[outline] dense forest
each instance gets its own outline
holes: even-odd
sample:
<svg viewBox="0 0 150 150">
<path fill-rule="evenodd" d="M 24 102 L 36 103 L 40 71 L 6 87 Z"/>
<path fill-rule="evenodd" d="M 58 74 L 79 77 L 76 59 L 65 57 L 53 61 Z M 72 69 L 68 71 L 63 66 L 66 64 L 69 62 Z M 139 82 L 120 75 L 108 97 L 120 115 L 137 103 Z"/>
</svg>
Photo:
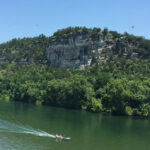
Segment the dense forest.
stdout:
<svg viewBox="0 0 150 150">
<path fill-rule="evenodd" d="M 32 38 L 14 39 L 5 43 L 0 44 L 0 62 L 8 62 L 10 63 L 15 62 L 19 64 L 39 63 L 44 64 L 46 63 L 45 51 L 47 44 L 49 40 L 49 38 L 42 34 L 37 37 Z"/>
<path fill-rule="evenodd" d="M 105 112 L 115 114 L 133 116 L 138 116 L 144 118 L 150 118 L 150 60 L 145 58 L 150 55 L 150 41 L 145 39 L 142 37 L 138 37 L 125 33 L 124 36 L 130 41 L 139 43 L 139 50 L 140 54 L 144 55 L 145 59 L 138 58 L 133 60 L 121 58 L 115 61 L 110 59 L 105 62 L 100 62 L 90 67 L 87 67 L 83 70 L 71 68 L 70 69 L 64 68 L 54 68 L 46 65 L 45 50 L 46 46 L 54 37 L 57 39 L 68 36 L 72 34 L 90 32 L 93 37 L 96 37 L 100 33 L 105 35 L 112 34 L 114 39 L 124 35 L 122 35 L 114 31 L 109 31 L 105 28 L 102 32 L 99 28 L 90 29 L 77 27 L 73 28 L 69 27 L 69 28 L 57 31 L 52 37 L 48 37 L 41 35 L 38 37 L 32 38 L 14 39 L 6 43 L 0 44 L 0 100 L 11 101 L 18 101 L 62 107 L 76 109 L 82 109 L 97 112 Z"/>
<path fill-rule="evenodd" d="M 54 68 L 43 65 L 30 64 L 26 65 L 20 65 L 5 63 L 0 63 L 0 100 L 13 101 L 20 101 L 32 103 L 49 105 L 62 107 L 69 108 L 89 110 L 95 112 L 106 112 L 114 114 L 131 115 L 138 116 L 146 118 L 150 116 L 150 60 L 130 60 L 122 59 L 116 62 L 109 61 L 105 63 L 101 63 L 93 66 L 94 67 L 88 67 L 84 70 L 80 70 L 61 68 Z"/>
</svg>

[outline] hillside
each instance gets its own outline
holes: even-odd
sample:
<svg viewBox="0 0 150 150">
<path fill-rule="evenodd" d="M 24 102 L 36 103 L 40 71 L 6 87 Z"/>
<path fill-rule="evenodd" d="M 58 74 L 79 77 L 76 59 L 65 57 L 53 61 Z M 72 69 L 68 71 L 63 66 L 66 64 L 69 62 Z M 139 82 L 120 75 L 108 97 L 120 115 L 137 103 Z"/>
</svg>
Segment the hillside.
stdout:
<svg viewBox="0 0 150 150">
<path fill-rule="evenodd" d="M 6 43 L 0 44 L 0 100 L 11 101 L 18 101 L 36 104 L 40 104 L 75 109 L 81 109 L 96 112 L 103 112 L 120 115 L 136 116 L 144 118 L 150 118 L 150 41 L 145 39 L 142 37 L 136 37 L 126 33 L 122 35 L 116 32 L 105 29 L 102 31 L 97 28 L 90 29 L 77 27 L 73 28 L 69 27 L 69 28 L 57 31 L 53 36 L 49 37 L 42 35 L 32 38 L 14 39 Z M 85 67 L 83 69 L 75 69 L 75 68 Z"/>
<path fill-rule="evenodd" d="M 98 62 L 107 60 L 109 59 L 114 60 L 117 58 L 123 58 L 121 57 L 134 59 L 135 58 L 150 58 L 150 40 L 147 40 L 142 37 L 137 37 L 126 33 L 122 35 L 114 31 L 108 31 L 108 29 L 101 30 L 100 28 L 89 29 L 85 27 L 69 27 L 65 29 L 59 30 L 52 35 L 54 36 L 48 37 L 42 35 L 32 38 L 14 39 L 6 43 L 0 44 L 0 62 L 15 62 L 19 64 L 30 64 L 35 63 L 46 64 L 46 63 L 52 66 L 73 67 L 77 67 L 91 65 Z"/>
<path fill-rule="evenodd" d="M 111 60 L 115 60 L 121 58 L 131 59 L 138 58 L 150 58 L 150 41 L 145 39 L 141 37 L 136 37 L 132 35 L 130 35 L 126 33 L 122 35 L 114 31 L 108 31 L 106 28 L 102 31 L 98 28 L 89 29 L 85 28 L 78 28 L 80 27 L 73 28 L 69 27 L 71 28 L 63 29 L 55 33 L 54 34 L 50 41 L 49 40 L 48 46 L 46 49 L 46 55 L 49 65 L 57 67 L 65 67 L 69 68 L 72 67 L 79 68 L 87 66 L 91 66 L 92 64 L 104 61 L 111 59 Z"/>
<path fill-rule="evenodd" d="M 25 64 L 40 63 L 44 64 L 46 63 L 46 59 L 45 55 L 44 55 L 47 44 L 49 38 L 43 35 L 39 35 L 38 37 L 30 38 L 16 39 L 12 39 L 11 41 L 1 44 L 0 45 L 0 62 L 7 62 L 11 63 L 12 62 L 16 62 L 18 64 Z"/>
</svg>

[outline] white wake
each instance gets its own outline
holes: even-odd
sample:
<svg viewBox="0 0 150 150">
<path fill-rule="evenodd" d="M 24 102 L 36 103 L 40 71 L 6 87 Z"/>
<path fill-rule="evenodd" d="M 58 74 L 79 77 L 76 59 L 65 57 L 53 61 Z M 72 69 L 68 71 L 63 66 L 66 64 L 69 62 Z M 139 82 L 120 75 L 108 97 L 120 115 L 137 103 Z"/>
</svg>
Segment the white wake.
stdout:
<svg viewBox="0 0 150 150">
<path fill-rule="evenodd" d="M 0 132 L 9 132 L 16 133 L 29 134 L 33 135 L 38 136 L 48 137 L 55 138 L 55 135 L 53 135 L 39 129 L 35 129 L 30 126 L 27 125 L 25 126 L 21 124 L 18 124 L 4 120 L 0 119 Z"/>
</svg>

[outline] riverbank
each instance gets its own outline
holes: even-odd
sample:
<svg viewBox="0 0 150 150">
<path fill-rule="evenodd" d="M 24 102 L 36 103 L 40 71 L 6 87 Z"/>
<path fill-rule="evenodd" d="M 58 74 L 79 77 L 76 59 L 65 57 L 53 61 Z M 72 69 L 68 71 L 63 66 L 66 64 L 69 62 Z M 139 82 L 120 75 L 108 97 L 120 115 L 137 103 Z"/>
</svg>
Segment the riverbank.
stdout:
<svg viewBox="0 0 150 150">
<path fill-rule="evenodd" d="M 150 115 L 150 60 L 124 60 L 122 59 L 116 62 L 110 61 L 96 65 L 92 67 L 85 68 L 85 70 L 80 70 L 60 68 L 53 68 L 46 66 L 37 64 L 23 65 L 20 66 L 15 64 L 3 63 L 0 64 L 0 86 L 1 84 L 0 93 L 0 100 L 11 101 L 20 101 L 30 103 L 49 105 L 54 106 L 75 109 L 82 109 L 95 112 L 105 112 L 113 114 L 125 115 L 132 116 L 138 116 L 144 118 L 148 118 Z"/>
</svg>

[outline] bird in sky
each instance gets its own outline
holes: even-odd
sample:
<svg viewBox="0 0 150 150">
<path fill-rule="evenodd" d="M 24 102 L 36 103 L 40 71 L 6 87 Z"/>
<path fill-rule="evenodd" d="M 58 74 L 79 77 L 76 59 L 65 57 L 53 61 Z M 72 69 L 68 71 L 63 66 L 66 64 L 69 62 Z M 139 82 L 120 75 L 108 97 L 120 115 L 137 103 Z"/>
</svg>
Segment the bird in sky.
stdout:
<svg viewBox="0 0 150 150">
<path fill-rule="evenodd" d="M 134 25 L 132 25 L 131 28 L 134 29 Z"/>
</svg>

